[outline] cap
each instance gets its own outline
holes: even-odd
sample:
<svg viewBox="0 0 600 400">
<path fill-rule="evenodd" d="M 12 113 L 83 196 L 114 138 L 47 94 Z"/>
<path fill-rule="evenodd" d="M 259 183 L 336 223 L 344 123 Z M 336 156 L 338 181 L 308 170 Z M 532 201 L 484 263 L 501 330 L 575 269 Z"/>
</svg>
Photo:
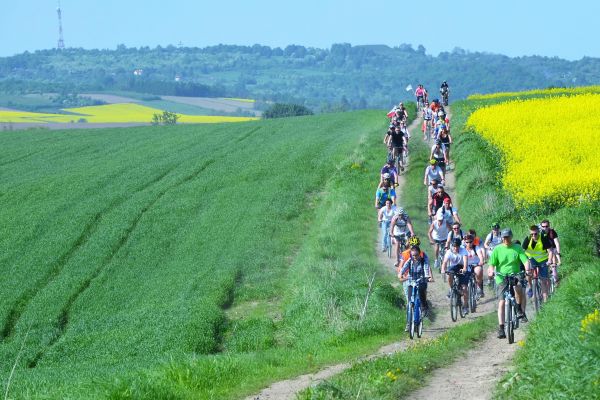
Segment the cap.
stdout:
<svg viewBox="0 0 600 400">
<path fill-rule="evenodd" d="M 506 228 L 501 231 L 501 236 L 502 238 L 507 237 L 511 237 L 513 236 L 512 231 L 510 228 Z"/>
</svg>

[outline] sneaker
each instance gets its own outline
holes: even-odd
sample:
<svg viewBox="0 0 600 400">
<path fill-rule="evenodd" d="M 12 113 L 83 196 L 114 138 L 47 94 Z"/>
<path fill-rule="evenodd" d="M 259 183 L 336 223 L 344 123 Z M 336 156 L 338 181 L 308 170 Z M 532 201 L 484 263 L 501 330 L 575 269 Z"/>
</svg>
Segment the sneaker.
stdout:
<svg viewBox="0 0 600 400">
<path fill-rule="evenodd" d="M 409 324 L 407 324 L 404 331 L 407 332 L 409 331 Z"/>
<path fill-rule="evenodd" d="M 506 335 L 503 327 L 499 327 L 498 333 L 497 335 L 498 339 L 505 339 L 506 337 Z"/>
<path fill-rule="evenodd" d="M 463 315 L 467 315 L 469 312 L 469 311 L 468 307 L 464 307 L 462 308 L 463 312 Z"/>
<path fill-rule="evenodd" d="M 521 315 L 518 315 L 518 316 L 521 321 L 521 322 L 526 323 L 528 322 L 528 319 L 525 313 L 521 313 Z"/>
</svg>

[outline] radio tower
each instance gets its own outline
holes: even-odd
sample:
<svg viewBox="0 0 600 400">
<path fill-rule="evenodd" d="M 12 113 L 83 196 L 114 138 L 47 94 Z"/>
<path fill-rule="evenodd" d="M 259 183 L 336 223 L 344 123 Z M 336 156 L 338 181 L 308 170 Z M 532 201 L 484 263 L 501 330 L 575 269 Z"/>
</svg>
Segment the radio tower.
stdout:
<svg viewBox="0 0 600 400">
<path fill-rule="evenodd" d="M 61 50 L 65 48 L 63 37 L 62 20 L 61 14 L 60 2 L 60 0 L 58 3 L 57 11 L 58 17 L 59 31 L 59 35 L 57 47 L 60 51 Z"/>
</svg>

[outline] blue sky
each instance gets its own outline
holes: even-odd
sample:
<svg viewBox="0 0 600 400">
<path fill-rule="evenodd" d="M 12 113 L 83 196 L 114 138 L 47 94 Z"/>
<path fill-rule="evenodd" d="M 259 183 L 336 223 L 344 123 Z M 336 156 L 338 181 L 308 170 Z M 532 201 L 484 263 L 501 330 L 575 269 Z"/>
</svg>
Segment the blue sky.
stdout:
<svg viewBox="0 0 600 400">
<path fill-rule="evenodd" d="M 475 1 L 471 0 L 435 1 L 398 0 L 394 1 L 372 0 L 368 1 L 306 0 L 292 2 L 281 0 L 182 1 L 130 0 L 62 0 L 64 39 L 67 47 L 99 48 L 114 49 L 119 43 L 131 47 L 179 44 L 202 47 L 221 43 L 251 45 L 256 43 L 284 47 L 289 44 L 328 48 L 334 43 L 399 45 L 406 42 L 416 47 L 421 44 L 433 55 L 459 47 L 466 50 L 499 53 L 511 56 L 534 55 L 554 56 L 574 60 L 585 56 L 600 57 L 600 47 L 597 43 L 597 19 L 600 14 L 600 1 L 591 0 L 551 1 L 531 0 Z M 4 0 L 0 15 L 0 56 L 55 47 L 58 35 L 56 11 L 57 2 L 50 0 Z"/>
</svg>

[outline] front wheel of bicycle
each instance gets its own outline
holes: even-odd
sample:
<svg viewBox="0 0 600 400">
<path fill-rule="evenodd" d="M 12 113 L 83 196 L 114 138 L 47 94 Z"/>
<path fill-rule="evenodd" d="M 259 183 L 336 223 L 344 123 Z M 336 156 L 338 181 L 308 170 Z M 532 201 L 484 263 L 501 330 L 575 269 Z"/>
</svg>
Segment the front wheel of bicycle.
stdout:
<svg viewBox="0 0 600 400">
<path fill-rule="evenodd" d="M 514 342 L 514 326 L 513 317 L 514 319 L 513 310 L 513 306 L 511 301 L 507 300 L 505 302 L 505 324 L 507 332 L 508 343 L 511 344 Z"/>
<path fill-rule="evenodd" d="M 469 282 L 468 291 L 469 310 L 472 314 L 476 312 L 477 292 L 476 285 L 472 280 Z"/>
<path fill-rule="evenodd" d="M 451 318 L 453 322 L 457 322 L 459 304 L 458 306 L 458 297 L 457 293 L 453 290 L 451 295 L 450 304 L 450 308 Z"/>
<path fill-rule="evenodd" d="M 534 307 L 536 314 L 539 313 L 541 304 L 541 289 L 540 285 L 539 278 L 533 278 L 532 281 L 533 299 Z"/>
<path fill-rule="evenodd" d="M 414 310 L 414 305 L 412 302 L 409 306 L 409 310 L 408 315 L 410 319 L 409 322 L 409 332 L 410 340 L 414 338 L 415 331 Z"/>
<path fill-rule="evenodd" d="M 457 294 L 458 298 L 458 306 L 461 318 L 465 318 L 466 317 L 466 313 L 463 306 L 464 306 L 462 303 L 462 290 L 461 292 Z"/>
<path fill-rule="evenodd" d="M 417 327 L 417 334 L 418 338 L 421 338 L 423 331 L 423 317 L 421 316 L 420 320 Z"/>
</svg>

